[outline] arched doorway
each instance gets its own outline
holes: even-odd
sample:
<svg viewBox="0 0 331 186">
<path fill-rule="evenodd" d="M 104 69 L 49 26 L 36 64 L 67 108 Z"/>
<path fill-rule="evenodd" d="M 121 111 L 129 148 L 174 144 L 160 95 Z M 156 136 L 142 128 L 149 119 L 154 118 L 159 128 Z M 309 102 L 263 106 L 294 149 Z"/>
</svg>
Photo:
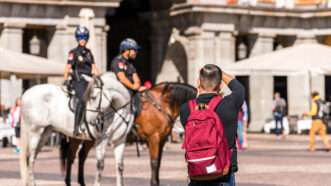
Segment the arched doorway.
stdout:
<svg viewBox="0 0 331 186">
<path fill-rule="evenodd" d="M 183 82 L 187 83 L 188 81 L 188 61 L 186 51 L 183 45 L 178 41 L 173 42 L 175 43 L 170 44 L 167 50 L 164 62 L 162 65 L 161 70 L 157 77 L 156 81 L 159 82 L 166 81 Z"/>
</svg>

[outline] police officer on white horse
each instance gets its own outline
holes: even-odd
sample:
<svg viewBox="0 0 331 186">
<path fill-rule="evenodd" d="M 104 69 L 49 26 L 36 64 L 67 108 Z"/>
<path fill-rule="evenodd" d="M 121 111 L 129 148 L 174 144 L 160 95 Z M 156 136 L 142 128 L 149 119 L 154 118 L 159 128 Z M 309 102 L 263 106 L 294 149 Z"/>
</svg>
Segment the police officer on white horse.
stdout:
<svg viewBox="0 0 331 186">
<path fill-rule="evenodd" d="M 138 44 L 135 40 L 130 38 L 126 38 L 120 43 L 119 50 L 120 54 L 113 59 L 111 63 L 111 71 L 115 73 L 117 77 L 118 80 L 127 88 L 130 93 L 132 97 L 133 103 L 133 110 L 135 114 L 136 115 L 139 111 L 139 92 L 145 90 L 145 86 L 141 86 L 141 81 L 139 77 L 136 69 L 133 64 L 137 56 L 138 52 L 140 48 Z"/>
<path fill-rule="evenodd" d="M 87 48 L 86 45 L 89 39 L 89 30 L 84 26 L 77 26 L 75 33 L 75 37 L 78 43 L 78 46 L 71 50 L 68 55 L 68 59 L 66 67 L 64 73 L 64 85 L 70 86 L 68 80 L 69 74 L 71 75 L 72 85 L 71 85 L 75 92 L 75 96 L 77 100 L 75 111 L 74 134 L 75 136 L 79 136 L 79 128 L 82 121 L 86 103 L 83 98 L 86 89 L 89 83 L 84 79 L 82 75 L 90 76 L 99 74 L 98 70 L 95 63 L 93 55 L 90 49 Z"/>
</svg>

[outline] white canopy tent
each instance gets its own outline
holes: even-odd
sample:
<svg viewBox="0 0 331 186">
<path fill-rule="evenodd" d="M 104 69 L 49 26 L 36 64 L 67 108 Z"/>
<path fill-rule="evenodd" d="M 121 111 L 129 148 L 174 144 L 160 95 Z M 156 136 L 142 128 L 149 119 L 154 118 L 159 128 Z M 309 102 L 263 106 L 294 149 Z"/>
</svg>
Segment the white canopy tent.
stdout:
<svg viewBox="0 0 331 186">
<path fill-rule="evenodd" d="M 226 66 L 223 68 L 237 75 L 249 75 L 257 73 L 270 73 L 273 75 L 295 75 L 299 73 L 306 73 L 331 74 L 331 47 L 319 44 L 300 44 L 292 47 L 286 48 L 273 52 L 243 60 L 235 64 Z"/>
<path fill-rule="evenodd" d="M 63 74 L 64 68 L 64 64 L 57 62 L 52 61 L 48 59 L 16 52 L 0 48 L 0 68 L 1 78 L 7 78 L 12 74 L 24 78 L 36 78 L 48 76 L 58 76 Z"/>
<path fill-rule="evenodd" d="M 29 55 L 0 48 L 0 106 L 2 102 L 1 89 L 1 79 L 8 78 L 12 75 L 14 75 L 20 78 L 30 79 L 46 77 L 53 76 L 58 76 L 63 75 L 65 64 L 53 61 L 48 59 L 35 56 Z"/>
<path fill-rule="evenodd" d="M 323 95 L 325 90 L 324 79 L 324 75 L 331 74 L 331 47 L 319 44 L 309 43 L 311 44 L 301 44 L 279 50 L 240 61 L 237 63 L 229 65 L 223 67 L 224 70 L 239 76 L 249 76 L 250 104 L 252 116 L 252 121 L 255 128 L 254 130 L 258 130 L 264 124 L 265 120 L 271 116 L 273 85 L 273 76 L 287 76 L 287 82 L 289 86 L 287 90 L 288 95 L 289 111 L 290 115 L 299 115 L 308 110 L 310 105 L 309 98 L 311 92 L 317 90 Z"/>
</svg>

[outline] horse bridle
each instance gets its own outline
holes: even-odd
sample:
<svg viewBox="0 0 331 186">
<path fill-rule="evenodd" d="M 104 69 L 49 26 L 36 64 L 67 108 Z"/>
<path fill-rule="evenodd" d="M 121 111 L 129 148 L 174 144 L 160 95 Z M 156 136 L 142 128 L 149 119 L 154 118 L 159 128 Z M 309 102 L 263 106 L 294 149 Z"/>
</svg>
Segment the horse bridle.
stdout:
<svg viewBox="0 0 331 186">
<path fill-rule="evenodd" d="M 86 109 L 86 111 L 93 112 L 97 112 L 97 119 L 95 119 L 103 122 L 105 118 L 113 113 L 117 114 L 127 125 L 129 125 L 129 121 L 126 120 L 124 116 L 121 115 L 118 111 L 127 106 L 132 102 L 131 100 L 124 104 L 124 105 L 117 109 L 112 106 L 113 105 L 109 104 L 111 108 L 112 111 L 104 112 L 106 111 L 101 111 L 101 107 L 102 99 L 104 96 L 110 104 L 111 101 L 111 99 L 104 93 L 103 88 L 104 84 L 101 78 L 99 77 L 96 78 L 101 82 L 101 86 L 95 87 L 96 88 L 100 89 L 100 97 L 99 101 L 98 106 L 95 110 L 91 109 Z"/>
<path fill-rule="evenodd" d="M 156 109 L 160 112 L 167 117 L 170 122 L 173 123 L 177 120 L 173 118 L 171 114 L 164 110 L 159 102 L 155 99 L 153 95 L 152 96 L 148 90 L 144 92 L 143 97 L 145 94 L 145 96 Z"/>
<path fill-rule="evenodd" d="M 96 78 L 101 82 L 101 86 L 95 87 L 100 89 L 100 97 L 99 101 L 98 106 L 95 110 L 90 109 L 86 109 L 86 111 L 94 112 L 98 112 L 97 119 L 102 119 L 112 113 L 111 111 L 107 112 L 101 111 L 101 108 L 102 98 L 105 97 L 109 103 L 111 101 L 109 97 L 104 93 L 103 88 L 104 84 L 101 78 L 99 77 Z M 177 120 L 173 118 L 171 114 L 164 110 L 159 102 L 155 99 L 153 95 L 150 94 L 149 90 L 148 90 L 143 93 L 143 94 L 156 109 L 168 118 L 169 122 L 173 123 Z M 118 111 L 123 108 L 130 104 L 131 104 L 132 100 L 131 98 L 130 101 L 129 101 L 118 109 L 114 108 L 111 104 L 110 105 L 111 108 L 115 114 L 119 115 L 119 116 L 128 126 L 129 122 L 129 121 L 126 120 L 124 116 L 121 115 Z"/>
</svg>

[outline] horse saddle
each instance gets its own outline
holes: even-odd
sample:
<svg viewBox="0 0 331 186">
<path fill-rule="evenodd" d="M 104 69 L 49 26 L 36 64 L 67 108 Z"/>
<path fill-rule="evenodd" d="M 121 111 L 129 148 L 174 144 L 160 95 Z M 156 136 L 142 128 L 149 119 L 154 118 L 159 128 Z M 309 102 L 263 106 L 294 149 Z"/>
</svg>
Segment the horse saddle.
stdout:
<svg viewBox="0 0 331 186">
<path fill-rule="evenodd" d="M 135 117 L 139 115 L 142 109 L 141 100 L 141 93 L 137 92 L 132 96 L 131 108 L 133 112 Z"/>
</svg>

